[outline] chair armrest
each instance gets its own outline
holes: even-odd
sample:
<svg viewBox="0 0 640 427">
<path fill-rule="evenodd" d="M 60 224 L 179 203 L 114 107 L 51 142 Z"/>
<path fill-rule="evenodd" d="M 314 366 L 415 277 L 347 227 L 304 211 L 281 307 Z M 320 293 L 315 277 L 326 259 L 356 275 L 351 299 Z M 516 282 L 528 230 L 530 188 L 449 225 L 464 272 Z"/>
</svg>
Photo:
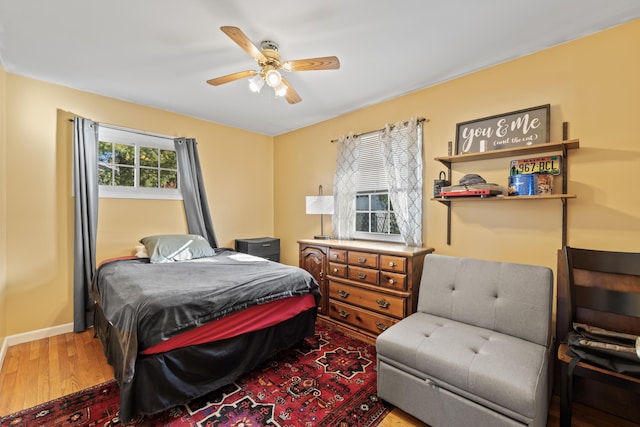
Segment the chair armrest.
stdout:
<svg viewBox="0 0 640 427">
<path fill-rule="evenodd" d="M 584 362 L 578 362 L 577 366 L 582 368 L 601 373 L 602 374 L 613 376 L 624 380 L 634 382 L 640 384 L 640 378 L 638 378 L 623 374 L 603 368 Z M 564 363 L 570 363 L 574 358 L 568 354 L 569 348 L 566 343 L 561 343 L 558 347 L 558 352 L 557 356 L 560 361 Z"/>
</svg>

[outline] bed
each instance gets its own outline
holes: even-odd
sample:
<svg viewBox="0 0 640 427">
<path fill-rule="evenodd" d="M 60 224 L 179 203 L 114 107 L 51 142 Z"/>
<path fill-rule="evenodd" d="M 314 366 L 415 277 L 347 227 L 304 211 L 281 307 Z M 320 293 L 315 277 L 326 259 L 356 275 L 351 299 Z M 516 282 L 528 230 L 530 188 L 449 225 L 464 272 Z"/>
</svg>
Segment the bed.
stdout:
<svg viewBox="0 0 640 427">
<path fill-rule="evenodd" d="M 306 337 L 314 334 L 319 294 L 318 284 L 306 270 L 225 249 L 207 249 L 200 251 L 191 240 L 187 251 L 175 251 L 176 244 L 165 245 L 164 250 L 147 243 L 149 257 L 131 257 L 103 262 L 97 271 L 89 294 L 95 303 L 94 327 L 120 388 L 120 418 L 124 423 L 138 416 L 157 413 L 205 394 L 228 384 L 256 367 L 280 351 L 298 344 Z"/>
</svg>

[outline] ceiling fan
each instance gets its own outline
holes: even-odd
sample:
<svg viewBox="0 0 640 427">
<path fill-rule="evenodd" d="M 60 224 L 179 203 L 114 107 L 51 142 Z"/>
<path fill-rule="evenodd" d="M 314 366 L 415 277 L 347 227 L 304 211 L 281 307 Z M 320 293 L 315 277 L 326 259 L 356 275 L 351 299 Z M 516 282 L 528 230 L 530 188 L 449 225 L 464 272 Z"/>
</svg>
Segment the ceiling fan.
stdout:
<svg viewBox="0 0 640 427">
<path fill-rule="evenodd" d="M 252 91 L 259 92 L 264 83 L 273 88 L 275 96 L 283 96 L 290 105 L 300 102 L 301 98 L 295 90 L 279 71 L 301 71 L 320 70 L 339 69 L 340 65 L 339 60 L 336 56 L 332 56 L 286 61 L 282 61 L 278 49 L 278 44 L 272 41 L 262 41 L 259 50 L 239 28 L 231 26 L 224 26 L 219 28 L 237 44 L 258 62 L 260 69 L 243 71 L 207 80 L 209 84 L 216 86 L 249 77 L 249 86 Z"/>
</svg>

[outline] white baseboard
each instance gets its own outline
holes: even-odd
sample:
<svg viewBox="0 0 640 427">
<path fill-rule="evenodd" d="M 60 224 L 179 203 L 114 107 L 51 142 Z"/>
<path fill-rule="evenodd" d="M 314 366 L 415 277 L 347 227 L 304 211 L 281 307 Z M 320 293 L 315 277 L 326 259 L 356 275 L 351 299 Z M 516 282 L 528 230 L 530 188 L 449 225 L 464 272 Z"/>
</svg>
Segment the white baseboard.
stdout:
<svg viewBox="0 0 640 427">
<path fill-rule="evenodd" d="M 65 324 L 43 329 L 28 332 L 9 336 L 5 338 L 0 349 L 0 368 L 1 370 L 8 348 L 8 347 L 28 342 L 51 337 L 70 332 L 73 332 L 73 323 Z"/>
<path fill-rule="evenodd" d="M 66 333 L 73 332 L 73 323 L 64 324 L 56 326 L 28 332 L 20 334 L 9 336 L 6 339 L 9 347 L 15 345 L 37 340 L 51 337 Z"/>
<path fill-rule="evenodd" d="M 3 364 L 8 347 L 7 341 L 6 337 L 5 339 L 3 339 L 2 345 L 0 348 L 0 371 L 2 368 Z"/>
</svg>

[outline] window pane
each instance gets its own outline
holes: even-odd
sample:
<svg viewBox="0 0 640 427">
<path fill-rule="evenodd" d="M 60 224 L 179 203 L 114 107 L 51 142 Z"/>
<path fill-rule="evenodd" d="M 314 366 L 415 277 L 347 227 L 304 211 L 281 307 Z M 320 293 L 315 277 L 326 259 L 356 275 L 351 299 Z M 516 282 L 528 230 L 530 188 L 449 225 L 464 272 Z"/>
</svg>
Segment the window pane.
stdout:
<svg viewBox="0 0 640 427">
<path fill-rule="evenodd" d="M 140 147 L 140 165 L 143 166 L 158 167 L 158 149 L 146 147 Z"/>
<path fill-rule="evenodd" d="M 371 232 L 378 233 L 387 233 L 389 225 L 389 212 L 377 212 L 371 214 L 373 222 L 371 228 Z"/>
<path fill-rule="evenodd" d="M 388 194 L 384 193 L 385 194 L 372 194 L 371 197 L 371 210 L 374 211 L 384 211 L 388 210 Z"/>
<path fill-rule="evenodd" d="M 129 165 L 133 166 L 135 163 L 135 148 L 136 147 L 122 144 L 115 144 L 114 147 L 115 163 L 123 165 Z"/>
<path fill-rule="evenodd" d="M 357 231 L 369 232 L 369 214 L 367 213 L 356 213 L 356 224 L 355 226 Z"/>
<path fill-rule="evenodd" d="M 160 184 L 161 188 L 177 188 L 177 171 L 170 171 L 160 170 Z"/>
<path fill-rule="evenodd" d="M 113 173 L 112 172 L 113 168 L 109 165 L 99 164 L 98 168 L 99 172 L 98 176 L 99 184 L 100 185 L 106 185 L 110 186 L 113 185 L 112 181 L 113 177 Z"/>
<path fill-rule="evenodd" d="M 158 188 L 158 169 L 140 168 L 140 187 L 151 188 Z"/>
<path fill-rule="evenodd" d="M 391 219 L 390 228 L 390 233 L 400 235 L 400 233 L 396 219 L 396 215 L 393 213 L 390 214 Z"/>
<path fill-rule="evenodd" d="M 168 169 L 177 169 L 177 163 L 176 152 L 172 150 L 160 150 L 160 167 Z"/>
<path fill-rule="evenodd" d="M 114 170 L 114 185 L 118 186 L 135 187 L 135 172 L 133 167 L 120 166 L 116 166 Z"/>
<path fill-rule="evenodd" d="M 369 209 L 369 194 L 364 194 L 366 195 L 362 195 L 356 196 L 356 210 L 359 211 L 368 211 Z"/>
<path fill-rule="evenodd" d="M 112 143 L 108 142 L 104 142 L 100 141 L 98 145 L 98 163 L 112 163 L 113 157 L 113 147 Z"/>
</svg>

